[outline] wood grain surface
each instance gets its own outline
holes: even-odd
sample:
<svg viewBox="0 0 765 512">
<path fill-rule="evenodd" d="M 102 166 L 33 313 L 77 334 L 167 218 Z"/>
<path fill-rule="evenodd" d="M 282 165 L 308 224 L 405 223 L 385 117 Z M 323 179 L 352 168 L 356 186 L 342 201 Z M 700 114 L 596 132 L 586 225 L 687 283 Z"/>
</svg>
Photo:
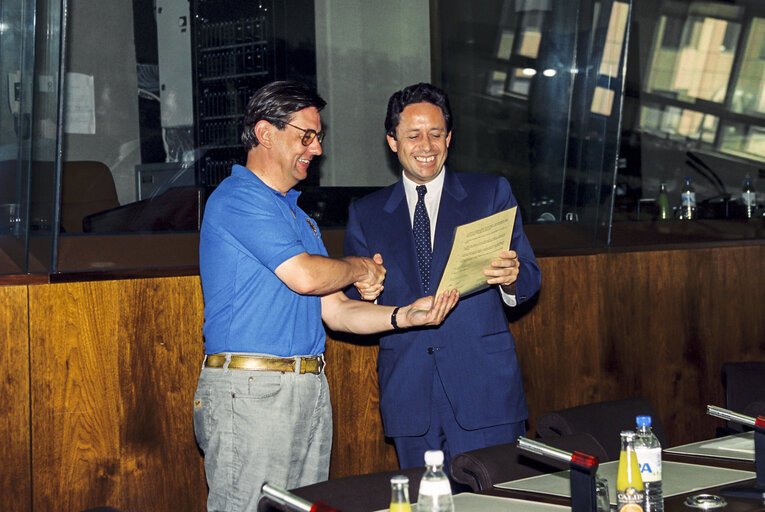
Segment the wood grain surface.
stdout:
<svg viewBox="0 0 765 512">
<path fill-rule="evenodd" d="M 0 420 L 5 435 L 0 443 L 1 491 L 15 500 L 8 510 L 81 510 L 102 505 L 127 510 L 203 510 L 207 492 L 200 454 L 193 435 L 192 402 L 202 356 L 203 304 L 198 275 L 166 278 L 123 279 L 0 287 L 2 396 L 7 406 Z M 530 412 L 528 435 L 535 436 L 534 419 L 547 411 L 603 400 L 640 396 L 652 400 L 672 445 L 708 439 L 723 422 L 705 415 L 706 404 L 725 405 L 719 369 L 724 361 L 765 359 L 765 244 L 747 246 L 596 254 L 541 258 L 543 289 L 531 301 L 507 313 L 517 346 Z M 335 433 L 330 473 L 332 478 L 397 468 L 395 450 L 382 434 L 376 374 L 377 347 L 330 332 L 326 352 L 334 413 Z"/>
<path fill-rule="evenodd" d="M 203 510 L 207 491 L 202 468 L 202 460 L 194 440 L 192 416 L 193 395 L 201 361 L 202 298 L 197 277 L 71 283 L 30 287 L 30 308 L 32 423 L 35 510 L 81 510 L 102 505 L 128 510 Z"/>
<path fill-rule="evenodd" d="M 0 492 L 2 492 L 2 508 L 12 512 L 31 511 L 32 488 L 30 479 L 31 466 L 29 416 L 30 412 L 29 375 L 29 341 L 27 327 L 27 286 L 0 286 L 0 370 L 2 374 L 0 381 L 0 394 L 2 406 L 0 413 L 0 477 Z"/>
</svg>

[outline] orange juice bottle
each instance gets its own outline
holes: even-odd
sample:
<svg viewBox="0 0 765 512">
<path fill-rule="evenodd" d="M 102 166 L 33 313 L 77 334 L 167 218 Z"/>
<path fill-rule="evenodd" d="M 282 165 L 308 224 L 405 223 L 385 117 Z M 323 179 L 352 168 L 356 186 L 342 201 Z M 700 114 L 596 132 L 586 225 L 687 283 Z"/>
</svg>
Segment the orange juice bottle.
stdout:
<svg viewBox="0 0 765 512">
<path fill-rule="evenodd" d="M 644 512 L 645 500 L 644 485 L 640 473 L 640 469 L 633 444 L 635 434 L 631 431 L 623 431 L 621 434 L 621 449 L 618 468 L 616 487 L 617 501 L 617 511 L 622 512 Z"/>
<path fill-rule="evenodd" d="M 408 477 L 401 475 L 397 475 L 391 478 L 391 495 L 390 512 L 411 512 L 411 508 L 409 498 L 408 485 L 409 481 Z"/>
</svg>

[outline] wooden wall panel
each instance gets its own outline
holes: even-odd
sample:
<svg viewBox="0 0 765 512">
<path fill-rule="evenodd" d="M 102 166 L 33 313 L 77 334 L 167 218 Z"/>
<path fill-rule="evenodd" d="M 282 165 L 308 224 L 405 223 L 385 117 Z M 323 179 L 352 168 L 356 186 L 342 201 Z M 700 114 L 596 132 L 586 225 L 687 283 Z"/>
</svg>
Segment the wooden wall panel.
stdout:
<svg viewBox="0 0 765 512">
<path fill-rule="evenodd" d="M 716 426 L 723 424 L 705 414 L 706 404 L 725 405 L 719 371 L 724 360 L 765 360 L 765 258 L 765 245 L 744 246 L 689 250 L 631 252 L 539 258 L 544 280 L 539 296 L 511 313 L 511 328 L 516 340 L 530 412 L 528 435 L 536 436 L 534 419 L 544 412 L 598 401 L 640 396 L 650 399 L 661 417 L 672 445 L 713 437 Z M 396 468 L 395 452 L 382 436 L 379 415 L 372 413 L 379 395 L 374 377 L 359 377 L 361 372 L 373 370 L 374 347 L 360 347 L 331 340 L 328 344 L 336 432 L 330 476 L 339 477 L 350 474 Z"/>
<path fill-rule="evenodd" d="M 333 446 L 330 469 L 332 478 L 398 468 L 398 462 L 392 442 L 385 442 L 379 407 L 379 393 L 376 366 L 378 345 L 365 345 L 340 335 L 334 336 L 351 341 L 338 341 L 328 338 L 326 351 L 327 367 L 327 377 L 330 385 L 333 408 Z"/>
<path fill-rule="evenodd" d="M 595 255 L 544 259 L 539 260 L 543 278 L 543 284 L 537 297 L 527 305 L 522 305 L 523 315 L 511 323 L 523 376 L 530 417 L 528 427 L 530 435 L 535 432 L 534 419 L 546 410 L 565 407 L 570 403 L 596 400 L 599 396 L 601 364 L 599 360 L 598 341 L 599 337 L 598 290 L 595 285 L 599 260 Z"/>
<path fill-rule="evenodd" d="M 30 451 L 29 410 L 29 343 L 27 327 L 27 286 L 0 286 L 0 374 L 0 401 L 2 408 L 0 415 L 0 433 L 0 489 L 4 510 L 19 512 L 31 510 Z"/>
<path fill-rule="evenodd" d="M 192 401 L 201 358 L 202 301 L 198 277 L 71 283 L 30 287 L 30 329 L 31 345 L 33 466 L 35 483 L 34 504 L 36 510 L 79 510 L 99 506 L 141 510 L 202 510 L 207 493 L 200 455 L 193 436 Z"/>
</svg>

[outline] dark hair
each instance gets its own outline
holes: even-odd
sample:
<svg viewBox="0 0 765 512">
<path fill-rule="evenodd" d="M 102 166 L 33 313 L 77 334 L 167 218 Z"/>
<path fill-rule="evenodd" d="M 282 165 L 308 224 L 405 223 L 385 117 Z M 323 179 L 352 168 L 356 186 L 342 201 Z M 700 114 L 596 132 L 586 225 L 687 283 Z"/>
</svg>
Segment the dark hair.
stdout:
<svg viewBox="0 0 765 512">
<path fill-rule="evenodd" d="M 248 151 L 259 144 L 254 132 L 254 127 L 259 120 L 266 120 L 282 131 L 291 119 L 293 114 L 308 107 L 314 107 L 319 111 L 327 104 L 316 92 L 304 84 L 293 81 L 274 81 L 258 89 L 248 101 L 244 117 L 241 138 L 245 151 Z"/>
<path fill-rule="evenodd" d="M 389 99 L 385 124 L 386 134 L 394 138 L 396 137 L 396 129 L 400 121 L 400 116 L 405 107 L 411 104 L 426 102 L 440 107 L 443 114 L 446 125 L 447 133 L 451 132 L 452 128 L 452 116 L 448 97 L 443 90 L 431 84 L 425 83 L 419 83 L 407 87 L 393 94 Z"/>
</svg>

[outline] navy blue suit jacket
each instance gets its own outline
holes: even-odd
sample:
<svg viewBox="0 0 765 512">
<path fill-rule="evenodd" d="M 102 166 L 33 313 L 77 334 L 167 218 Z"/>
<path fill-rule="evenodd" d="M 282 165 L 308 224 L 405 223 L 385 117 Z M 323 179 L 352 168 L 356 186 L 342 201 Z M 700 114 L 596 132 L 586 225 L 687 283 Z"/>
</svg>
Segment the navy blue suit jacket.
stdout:
<svg viewBox="0 0 765 512">
<path fill-rule="evenodd" d="M 378 366 L 382 418 L 386 435 L 391 437 L 423 435 L 429 427 L 434 373 L 437 369 L 459 424 L 469 430 L 525 420 L 528 414 L 514 339 L 511 335 L 498 286 L 493 286 L 461 299 L 441 326 L 386 333 L 381 336 Z M 455 227 L 517 205 L 507 179 L 492 175 L 447 172 L 446 173 L 435 232 L 431 273 L 431 290 L 424 290 L 420 282 L 410 218 L 402 181 L 359 199 L 351 205 L 345 239 L 345 255 L 371 256 L 380 252 L 387 271 L 383 291 L 378 299 L 378 304 L 402 306 L 435 292 L 448 258 Z M 532 250 L 523 230 L 520 212 L 517 212 L 511 246 L 519 255 L 520 271 L 516 284 L 516 296 L 519 303 L 533 296 L 540 288 L 541 274 Z M 348 291 L 350 297 L 359 298 L 354 288 Z"/>
</svg>

